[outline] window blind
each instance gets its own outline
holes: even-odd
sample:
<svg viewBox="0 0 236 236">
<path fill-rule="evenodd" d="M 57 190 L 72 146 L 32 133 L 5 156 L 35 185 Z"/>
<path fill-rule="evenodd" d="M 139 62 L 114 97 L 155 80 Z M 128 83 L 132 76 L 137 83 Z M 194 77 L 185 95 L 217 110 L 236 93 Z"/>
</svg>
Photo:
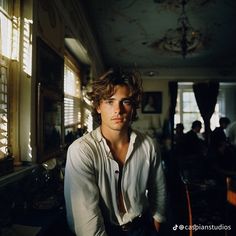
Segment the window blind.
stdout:
<svg viewBox="0 0 236 236">
<path fill-rule="evenodd" d="M 7 68 L 1 65 L 0 66 L 0 158 L 3 158 L 5 155 L 7 151 L 8 141 L 8 127 L 7 110 L 8 112 L 7 105 Z"/>
<path fill-rule="evenodd" d="M 8 141 L 8 131 L 9 133 L 8 126 L 8 86 L 7 81 L 8 83 L 8 77 L 9 59 L 11 55 L 11 50 L 12 26 L 12 22 L 10 18 L 7 13 L 8 12 L 8 8 L 9 6 L 7 1 L 0 1 L 0 158 L 4 158 L 5 157 L 7 153 Z"/>
<path fill-rule="evenodd" d="M 64 76 L 64 95 L 65 93 L 64 100 L 64 121 L 65 127 L 67 127 L 77 125 L 81 122 L 81 118 L 80 99 L 80 80 L 79 73 L 78 69 L 72 68 L 71 63 L 68 59 L 65 59 Z"/>
</svg>

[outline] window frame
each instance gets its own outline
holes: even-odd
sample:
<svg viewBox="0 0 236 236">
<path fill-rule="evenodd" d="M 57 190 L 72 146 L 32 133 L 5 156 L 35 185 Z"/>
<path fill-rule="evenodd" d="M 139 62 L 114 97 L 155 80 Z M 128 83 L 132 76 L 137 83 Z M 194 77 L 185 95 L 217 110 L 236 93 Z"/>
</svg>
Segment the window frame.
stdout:
<svg viewBox="0 0 236 236">
<path fill-rule="evenodd" d="M 203 130 L 204 128 L 204 122 L 201 116 L 199 109 L 198 108 L 198 112 L 184 112 L 183 109 L 183 93 L 186 92 L 191 92 L 193 93 L 193 97 L 195 98 L 192 86 L 194 82 L 179 82 L 178 85 L 178 93 L 177 98 L 176 111 L 174 121 L 176 127 L 177 122 L 178 123 L 183 123 L 185 128 L 185 132 L 191 129 L 191 125 L 194 120 L 199 120 L 201 121 L 203 125 Z M 219 122 L 219 118 L 224 115 L 225 111 L 224 106 L 224 91 L 221 89 L 219 89 L 219 95 L 218 95 L 216 107 L 211 119 L 211 127 L 212 131 L 215 127 L 217 127 Z M 194 118 L 190 119 L 192 121 L 187 123 L 184 120 L 184 114 L 195 114 Z M 196 103 L 196 98 L 195 101 Z"/>
</svg>

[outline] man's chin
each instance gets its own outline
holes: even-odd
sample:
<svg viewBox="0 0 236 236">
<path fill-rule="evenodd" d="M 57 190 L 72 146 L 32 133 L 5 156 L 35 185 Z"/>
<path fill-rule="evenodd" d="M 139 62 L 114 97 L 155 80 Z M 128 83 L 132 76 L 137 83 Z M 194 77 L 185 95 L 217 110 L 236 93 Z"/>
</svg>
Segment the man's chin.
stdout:
<svg viewBox="0 0 236 236">
<path fill-rule="evenodd" d="M 115 130 L 120 131 L 124 130 L 128 128 L 128 124 L 120 123 L 118 124 L 116 124 L 112 126 L 112 129 Z"/>
</svg>

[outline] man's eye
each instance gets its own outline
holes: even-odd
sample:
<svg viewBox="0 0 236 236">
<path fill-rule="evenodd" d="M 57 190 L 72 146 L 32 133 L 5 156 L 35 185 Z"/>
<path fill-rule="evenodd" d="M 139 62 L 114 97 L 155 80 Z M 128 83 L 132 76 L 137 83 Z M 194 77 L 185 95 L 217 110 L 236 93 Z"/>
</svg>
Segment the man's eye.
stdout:
<svg viewBox="0 0 236 236">
<path fill-rule="evenodd" d="M 123 104 L 126 105 L 131 105 L 132 104 L 131 100 L 123 100 Z"/>
<path fill-rule="evenodd" d="M 111 104 L 109 105 L 113 104 L 113 100 L 105 100 L 106 105 L 107 104 Z"/>
</svg>

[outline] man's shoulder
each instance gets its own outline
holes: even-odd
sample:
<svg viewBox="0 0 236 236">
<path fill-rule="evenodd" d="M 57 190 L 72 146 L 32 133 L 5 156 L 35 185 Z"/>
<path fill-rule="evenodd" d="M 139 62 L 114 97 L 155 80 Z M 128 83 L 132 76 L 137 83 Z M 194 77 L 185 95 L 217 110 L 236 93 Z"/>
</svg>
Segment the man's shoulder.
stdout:
<svg viewBox="0 0 236 236">
<path fill-rule="evenodd" d="M 192 136 L 194 133 L 192 130 L 187 131 L 184 135 L 186 137 Z"/>
<path fill-rule="evenodd" d="M 140 130 L 133 129 L 132 131 L 132 135 L 135 136 L 135 143 L 137 143 L 139 145 L 146 144 L 144 145 L 154 146 L 156 145 L 151 137 L 147 134 L 139 131 Z"/>
<path fill-rule="evenodd" d="M 82 149 L 96 146 L 96 144 L 95 143 L 100 141 L 99 133 L 97 132 L 100 132 L 96 129 L 92 131 L 85 134 L 74 141 L 70 146 L 70 148 L 75 149 L 73 148 L 77 148 Z"/>
<path fill-rule="evenodd" d="M 141 140 L 150 139 L 150 136 L 144 133 L 139 131 L 140 130 L 134 129 L 132 129 L 132 131 L 131 135 L 135 135 L 136 137 L 136 139 Z"/>
<path fill-rule="evenodd" d="M 213 136 L 217 136 L 215 137 L 219 136 L 223 136 L 221 135 L 225 133 L 224 132 L 223 128 L 219 127 L 217 127 L 213 130 L 212 135 Z"/>
<path fill-rule="evenodd" d="M 217 132 L 222 131 L 222 128 L 220 127 L 216 127 L 213 131 L 213 132 Z"/>
</svg>

